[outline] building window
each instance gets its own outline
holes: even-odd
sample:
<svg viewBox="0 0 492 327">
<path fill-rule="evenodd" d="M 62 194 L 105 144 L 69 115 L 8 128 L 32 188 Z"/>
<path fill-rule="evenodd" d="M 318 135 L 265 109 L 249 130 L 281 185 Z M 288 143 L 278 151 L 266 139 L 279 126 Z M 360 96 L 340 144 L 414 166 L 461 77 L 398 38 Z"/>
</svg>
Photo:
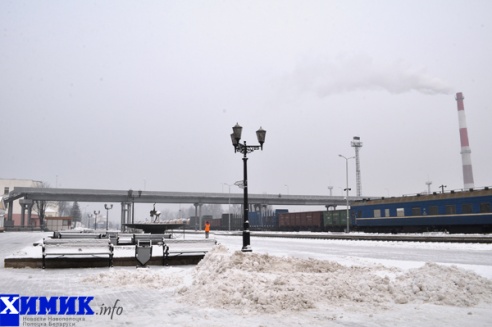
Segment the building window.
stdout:
<svg viewBox="0 0 492 327">
<path fill-rule="evenodd" d="M 413 207 L 412 210 L 412 216 L 419 216 L 423 213 L 421 213 L 421 208 L 419 207 Z"/>
<path fill-rule="evenodd" d="M 486 203 L 480 203 L 480 212 L 483 213 L 491 212 L 491 206 L 489 202 L 484 202 Z"/>
<path fill-rule="evenodd" d="M 473 213 L 473 208 L 472 204 L 463 204 L 462 207 L 462 213 L 464 214 L 468 214 Z"/>
<path fill-rule="evenodd" d="M 439 211 L 438 206 L 429 206 L 428 213 L 430 215 L 438 215 Z"/>
<path fill-rule="evenodd" d="M 445 213 L 448 214 L 456 214 L 456 206 L 454 205 L 446 205 L 445 208 Z"/>
<path fill-rule="evenodd" d="M 404 212 L 404 208 L 398 208 L 396 209 L 397 217 L 403 217 L 405 216 Z"/>
<path fill-rule="evenodd" d="M 381 210 L 379 209 L 374 209 L 374 218 L 380 218 L 381 216 Z"/>
<path fill-rule="evenodd" d="M 9 192 L 9 187 L 4 187 L 4 195 L 7 195 Z"/>
</svg>

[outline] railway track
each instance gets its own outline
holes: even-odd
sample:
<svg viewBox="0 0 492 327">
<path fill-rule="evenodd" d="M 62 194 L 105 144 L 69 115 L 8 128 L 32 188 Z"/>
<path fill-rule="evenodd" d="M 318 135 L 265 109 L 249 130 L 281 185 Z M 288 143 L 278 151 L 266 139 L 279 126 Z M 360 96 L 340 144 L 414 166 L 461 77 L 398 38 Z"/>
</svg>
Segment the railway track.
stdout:
<svg viewBox="0 0 492 327">
<path fill-rule="evenodd" d="M 403 235 L 393 234 L 383 234 L 335 233 L 305 233 L 301 232 L 297 233 L 279 233 L 257 232 L 251 232 L 251 237 L 265 237 L 286 238 L 309 239 L 351 240 L 372 241 L 387 241 L 410 242 L 432 242 L 455 243 L 473 243 L 492 244 L 492 235 L 477 236 L 477 235 L 470 236 L 464 235 L 427 235 L 417 234 L 413 235 L 407 234 Z M 242 235 L 242 232 L 234 232 L 228 233 L 226 232 L 220 235 L 229 235 L 238 236 Z"/>
</svg>

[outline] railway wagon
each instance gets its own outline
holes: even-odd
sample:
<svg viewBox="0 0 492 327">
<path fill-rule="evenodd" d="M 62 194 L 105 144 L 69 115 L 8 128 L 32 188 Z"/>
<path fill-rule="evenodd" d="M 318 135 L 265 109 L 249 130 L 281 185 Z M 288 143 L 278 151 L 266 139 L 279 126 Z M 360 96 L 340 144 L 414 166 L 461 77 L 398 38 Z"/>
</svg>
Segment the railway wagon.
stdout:
<svg viewBox="0 0 492 327">
<path fill-rule="evenodd" d="M 222 230 L 242 230 L 243 228 L 244 222 L 242 216 L 243 215 L 227 214 L 222 214 L 222 219 L 221 217 L 222 223 L 221 222 Z"/>
<path fill-rule="evenodd" d="M 323 230 L 327 232 L 338 232 L 345 231 L 347 226 L 347 220 L 346 222 L 347 213 L 346 208 L 342 210 L 336 210 L 324 211 L 322 212 L 323 216 Z M 352 225 L 352 223 L 349 224 Z"/>
<path fill-rule="evenodd" d="M 358 230 L 369 232 L 381 232 L 385 233 L 443 231 L 454 233 L 490 233 L 492 229 L 492 191 L 487 187 L 481 190 L 453 191 L 446 193 L 420 194 L 409 196 L 375 199 L 368 199 L 352 203 L 351 212 Z"/>
<path fill-rule="evenodd" d="M 210 222 L 210 226 L 212 230 L 221 230 L 222 228 L 222 219 L 220 218 L 214 218 L 207 220 Z"/>
<path fill-rule="evenodd" d="M 304 212 L 282 213 L 279 214 L 279 230 L 284 231 L 323 231 L 323 211 L 311 211 L 309 212 Z"/>
<path fill-rule="evenodd" d="M 262 216 L 261 216 L 259 212 L 248 212 L 248 217 L 249 221 L 250 229 L 255 230 L 261 230 L 264 224 L 264 220 Z"/>
<path fill-rule="evenodd" d="M 279 226 L 279 215 L 283 213 L 288 213 L 288 209 L 277 209 L 273 211 L 271 210 L 264 212 L 249 212 L 250 229 L 256 231 L 277 231 Z"/>
</svg>

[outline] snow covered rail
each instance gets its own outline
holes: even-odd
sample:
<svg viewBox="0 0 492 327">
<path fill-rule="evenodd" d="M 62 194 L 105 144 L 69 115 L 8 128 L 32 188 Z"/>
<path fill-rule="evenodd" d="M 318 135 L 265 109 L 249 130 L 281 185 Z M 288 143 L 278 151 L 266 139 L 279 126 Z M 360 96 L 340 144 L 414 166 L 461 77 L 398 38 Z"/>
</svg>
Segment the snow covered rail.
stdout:
<svg viewBox="0 0 492 327">
<path fill-rule="evenodd" d="M 109 239 L 44 239 L 42 246 L 42 268 L 46 268 L 46 257 L 58 257 L 85 256 L 89 257 L 100 256 L 108 256 L 108 264 L 111 268 L 113 257 L 113 245 Z"/>
<path fill-rule="evenodd" d="M 251 237 L 266 237 L 287 238 L 310 239 L 321 239 L 344 240 L 392 241 L 401 242 L 434 242 L 457 243 L 473 243 L 492 244 L 492 236 L 481 235 L 477 236 L 467 235 L 445 235 L 405 234 L 382 234 L 338 233 L 312 233 L 308 232 L 286 233 L 273 233 L 251 232 Z M 228 234 L 220 234 L 233 236 L 242 235 L 239 233 L 230 233 Z"/>
<path fill-rule="evenodd" d="M 202 254 L 204 255 L 214 247 L 217 243 L 217 241 L 213 239 L 195 240 L 177 240 L 169 239 L 165 241 L 165 247 L 163 257 L 163 263 L 167 265 L 167 259 L 171 256 L 178 256 Z"/>
</svg>

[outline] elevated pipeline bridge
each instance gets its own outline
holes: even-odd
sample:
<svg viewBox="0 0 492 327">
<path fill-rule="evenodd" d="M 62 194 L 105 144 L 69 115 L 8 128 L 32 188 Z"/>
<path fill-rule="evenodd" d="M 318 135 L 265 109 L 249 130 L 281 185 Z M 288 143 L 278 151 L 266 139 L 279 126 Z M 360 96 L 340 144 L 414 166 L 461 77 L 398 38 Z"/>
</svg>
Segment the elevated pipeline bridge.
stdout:
<svg viewBox="0 0 492 327">
<path fill-rule="evenodd" d="M 167 203 L 180 204 L 189 203 L 195 205 L 195 213 L 202 204 L 243 204 L 244 198 L 243 193 L 209 193 L 187 192 L 161 192 L 153 191 L 78 189 L 54 188 L 41 188 L 15 187 L 11 192 L 3 196 L 3 202 L 8 203 L 7 219 L 6 226 L 8 221 L 12 221 L 12 214 L 13 202 L 18 200 L 21 205 L 23 218 L 26 210 L 30 216 L 32 207 L 35 201 L 99 202 L 108 203 L 121 203 L 121 220 L 122 224 L 133 222 L 134 203 Z M 265 206 L 269 205 L 286 206 L 318 206 L 335 207 L 339 205 L 346 205 L 347 199 L 343 196 L 305 195 L 265 194 L 248 194 L 248 203 L 253 206 Z M 361 197 L 348 197 L 349 204 L 354 201 L 363 199 Z"/>
</svg>

